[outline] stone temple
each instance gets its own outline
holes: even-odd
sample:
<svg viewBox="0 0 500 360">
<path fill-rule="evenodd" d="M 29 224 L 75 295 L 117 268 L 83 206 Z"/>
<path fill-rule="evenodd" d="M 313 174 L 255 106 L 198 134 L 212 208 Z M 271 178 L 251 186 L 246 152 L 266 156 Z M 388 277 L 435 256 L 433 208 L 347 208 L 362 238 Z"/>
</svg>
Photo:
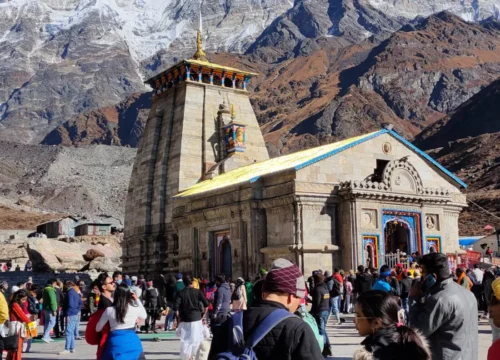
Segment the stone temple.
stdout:
<svg viewBox="0 0 500 360">
<path fill-rule="evenodd" d="M 127 197 L 123 251 L 123 269 L 128 273 L 190 272 L 209 279 L 222 272 L 231 278 L 253 276 L 262 268 L 267 268 L 275 258 L 284 257 L 298 264 L 306 275 L 315 269 L 330 269 L 335 266 L 350 270 L 361 264 L 377 267 L 383 264 L 386 254 L 438 251 L 447 253 L 458 251 L 458 216 L 467 201 L 459 189 L 467 186 L 451 173 L 388 127 L 365 135 L 271 159 L 249 100 L 248 83 L 257 74 L 211 63 L 206 59 L 198 31 L 198 49 L 192 59 L 182 61 L 148 81 L 154 90 L 153 104 L 137 154 Z"/>
</svg>

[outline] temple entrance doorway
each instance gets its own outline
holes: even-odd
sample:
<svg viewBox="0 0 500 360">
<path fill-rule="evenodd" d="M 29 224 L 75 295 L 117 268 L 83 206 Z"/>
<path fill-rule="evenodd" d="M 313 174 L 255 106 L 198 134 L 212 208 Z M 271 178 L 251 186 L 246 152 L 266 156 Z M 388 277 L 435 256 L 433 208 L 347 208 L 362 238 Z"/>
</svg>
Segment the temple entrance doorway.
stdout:
<svg viewBox="0 0 500 360">
<path fill-rule="evenodd" d="M 225 238 L 221 244 L 220 249 L 220 267 L 221 271 L 228 279 L 232 277 L 232 254 L 231 245 L 229 239 Z"/>
<path fill-rule="evenodd" d="M 210 246 L 210 276 L 213 278 L 219 274 L 223 274 L 229 279 L 232 275 L 232 248 L 230 231 L 228 230 L 211 233 Z"/>
<path fill-rule="evenodd" d="M 387 223 L 385 229 L 385 254 L 395 254 L 399 251 L 400 253 L 404 253 L 408 254 L 410 251 L 410 230 L 408 225 L 404 222 L 398 220 L 394 220 Z"/>
</svg>

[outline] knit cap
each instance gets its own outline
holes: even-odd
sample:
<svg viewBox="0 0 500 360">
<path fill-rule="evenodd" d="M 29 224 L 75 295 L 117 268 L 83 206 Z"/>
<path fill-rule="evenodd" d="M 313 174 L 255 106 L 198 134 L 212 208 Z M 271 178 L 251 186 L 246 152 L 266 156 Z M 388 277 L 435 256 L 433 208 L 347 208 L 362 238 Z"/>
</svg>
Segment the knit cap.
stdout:
<svg viewBox="0 0 500 360">
<path fill-rule="evenodd" d="M 274 261 L 264 280 L 263 288 L 263 292 L 281 292 L 294 295 L 299 298 L 303 298 L 305 295 L 305 283 L 301 272 L 297 265 L 294 264 L 288 260 L 280 258 Z"/>
</svg>

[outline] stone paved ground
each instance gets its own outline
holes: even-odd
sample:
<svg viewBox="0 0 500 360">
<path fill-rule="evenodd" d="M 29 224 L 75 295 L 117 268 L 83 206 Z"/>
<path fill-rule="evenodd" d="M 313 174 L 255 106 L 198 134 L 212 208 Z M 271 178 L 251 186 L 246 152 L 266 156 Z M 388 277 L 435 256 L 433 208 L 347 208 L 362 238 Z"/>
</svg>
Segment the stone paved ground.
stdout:
<svg viewBox="0 0 500 360">
<path fill-rule="evenodd" d="M 344 324 L 340 326 L 334 325 L 332 321 L 328 324 L 327 332 L 334 347 L 334 356 L 329 360 L 351 360 L 354 352 L 359 348 L 359 344 L 363 339 L 357 335 L 351 316 Z M 23 359 L 57 359 L 66 360 L 79 359 L 84 360 L 91 359 L 95 359 L 95 348 L 86 344 L 84 340 L 77 342 L 77 352 L 74 354 L 62 356 L 56 354 L 64 349 L 64 340 L 60 340 L 50 344 L 46 344 L 42 342 L 37 342 L 33 344 L 31 353 L 27 354 L 23 354 Z M 141 335 L 147 359 L 161 359 L 166 360 L 175 359 L 179 359 L 179 352 L 180 344 L 178 339 L 176 339 L 174 333 L 163 333 L 159 335 L 161 342 L 152 342 L 153 335 Z M 479 329 L 479 355 L 478 360 L 486 360 L 487 356 L 487 350 L 491 343 L 491 331 L 487 322 L 481 321 Z M 81 328 L 82 334 L 84 330 L 83 324 Z"/>
</svg>

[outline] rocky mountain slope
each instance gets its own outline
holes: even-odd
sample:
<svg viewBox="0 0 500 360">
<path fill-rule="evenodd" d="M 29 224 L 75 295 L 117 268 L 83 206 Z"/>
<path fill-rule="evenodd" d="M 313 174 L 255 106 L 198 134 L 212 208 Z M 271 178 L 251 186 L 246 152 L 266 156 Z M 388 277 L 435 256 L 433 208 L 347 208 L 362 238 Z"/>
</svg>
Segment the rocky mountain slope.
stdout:
<svg viewBox="0 0 500 360">
<path fill-rule="evenodd" d="M 266 47 L 257 47 L 243 56 L 224 53 L 209 54 L 211 61 L 256 71 L 261 75 L 251 84 L 251 98 L 269 149 L 273 156 L 378 129 L 382 123 L 392 123 L 398 131 L 409 138 L 413 138 L 426 126 L 447 114 L 495 79 L 500 69 L 500 26 L 498 22 L 483 24 L 468 23 L 449 13 L 443 12 L 421 20 L 416 25 L 407 25 L 380 43 L 371 38 L 354 45 L 339 47 L 334 37 L 324 38 L 319 49 L 313 50 L 308 54 L 286 56 L 277 62 L 266 62 L 262 57 L 271 56 Z M 113 140 L 113 131 L 99 132 L 93 138 L 87 134 L 95 133 L 94 128 L 115 128 L 116 118 L 115 112 L 104 109 L 95 114 L 80 116 L 64 125 L 64 132 L 73 134 L 73 144 L 95 142 L 133 145 L 136 141 L 134 137 L 129 141 L 125 132 Z M 132 116 L 129 121 L 126 117 L 119 121 L 127 127 L 136 129 L 143 123 L 142 116 L 137 124 Z M 136 103 L 127 101 L 116 108 L 123 108 Z M 51 143 L 65 142 L 58 135 Z M 106 126 L 94 125 L 105 120 Z M 86 139 L 81 139 L 80 133 L 87 135 Z M 321 9 L 315 8 L 315 13 L 319 13 Z"/>
<path fill-rule="evenodd" d="M 414 0 L 294 0 L 236 0 L 228 1 L 204 0 L 202 7 L 205 46 L 213 62 L 250 70 L 260 74 L 251 87 L 252 102 L 272 157 L 377 129 L 384 123 L 392 123 L 397 131 L 412 140 L 425 127 L 448 115 L 447 119 L 458 116 L 457 108 L 495 80 L 500 70 L 500 47 L 499 0 Z M 174 1 L 138 0 L 0 0 L 0 118 L 0 194 L 5 202 L 18 203 L 62 213 L 76 213 L 120 219 L 134 150 L 88 145 L 99 144 L 135 147 L 142 133 L 151 99 L 143 80 L 193 52 L 200 7 L 199 0 Z M 453 164 L 466 154 L 485 156 L 472 142 L 456 139 L 447 140 L 446 120 L 426 130 L 418 140 L 427 148 L 438 147 L 445 140 L 461 145 L 448 153 L 440 151 L 439 159 L 463 176 L 470 176 Z M 1 140 L 48 145 L 77 145 L 78 149 L 47 146 L 34 147 L 8 144 Z M 494 135 L 478 130 L 477 141 L 484 144 Z M 474 180 L 470 196 L 488 186 Z M 485 182 L 498 183 L 495 177 Z"/>
<path fill-rule="evenodd" d="M 196 0 L 174 1 L 136 0 L 1 0 L 0 5 L 0 55 L 0 139 L 25 143 L 39 143 L 53 130 L 67 121 L 79 122 L 78 116 L 98 109 L 114 107 L 134 94 L 148 91 L 143 84 L 144 79 L 183 57 L 192 55 L 200 9 L 203 16 L 205 47 L 210 52 L 223 51 L 246 54 L 263 60 L 265 65 L 301 56 L 311 56 L 315 51 L 345 48 L 366 39 L 377 44 L 403 25 L 418 22 L 415 17 L 427 16 L 438 11 L 449 10 L 465 19 L 477 21 L 488 18 L 498 18 L 500 0 L 429 1 L 343 0 L 248 0 L 219 1 L 215 0 Z M 104 142 L 109 143 L 113 137 L 103 125 L 97 125 Z M 130 144 L 134 142 L 121 139 L 120 143 Z M 90 118 L 103 118 L 98 113 Z M 90 119 L 92 123 L 102 121 Z"/>
<path fill-rule="evenodd" d="M 125 146 L 136 147 L 144 129 L 151 105 L 151 92 L 134 94 L 116 106 L 93 110 L 88 113 L 77 115 L 69 121 L 62 124 L 52 131 L 42 140 L 41 144 L 48 145 L 62 145 L 66 146 L 75 145 L 84 145 L 99 144 Z"/>
<path fill-rule="evenodd" d="M 25 143 L 38 143 L 51 131 L 74 116 L 99 108 L 114 106 L 134 93 L 148 91 L 143 84 L 142 72 L 146 70 L 139 65 L 140 60 L 152 56 L 160 49 L 169 49 L 169 61 L 186 56 L 194 47 L 196 27 L 199 20 L 200 0 L 177 1 L 171 0 L 11 0 L 0 2 L 0 94 L 0 139 Z M 290 7 L 289 0 L 236 0 L 229 2 L 205 0 L 201 9 L 203 13 L 207 48 L 213 50 L 242 51 L 279 15 Z M 156 68 L 153 61 L 148 67 L 152 72 Z"/>
<path fill-rule="evenodd" d="M 309 117 L 272 116 L 264 126 L 266 138 L 285 151 L 289 148 L 297 148 L 294 144 L 300 138 L 311 135 L 320 140 L 324 138 L 328 140 L 355 135 L 356 129 L 365 130 L 378 127 L 381 122 L 395 123 L 398 130 L 410 138 L 427 126 L 451 111 L 486 86 L 497 77 L 500 67 L 500 31 L 495 28 L 468 23 L 453 15 L 445 12 L 431 16 L 415 26 L 407 25 L 379 45 L 370 45 L 369 41 L 342 49 L 342 59 L 324 56 L 323 71 L 312 71 L 314 75 L 306 77 L 303 86 L 283 81 L 277 97 L 297 93 L 297 89 L 311 89 L 309 97 L 298 100 L 298 108 L 308 103 L 326 100 L 320 90 L 327 87 L 333 96 L 324 107 L 314 105 L 315 110 Z M 279 104 L 274 94 L 257 94 L 258 104 Z M 319 51 L 310 56 L 316 60 L 321 56 Z M 343 61 L 346 53 L 352 63 Z M 265 88 L 265 92 L 273 91 L 273 86 Z"/>
<path fill-rule="evenodd" d="M 0 229 L 32 230 L 36 229 L 37 225 L 50 220 L 55 219 L 63 214 L 58 214 L 35 211 L 28 206 L 26 210 L 21 206 L 8 206 L 0 205 Z"/>
<path fill-rule="evenodd" d="M 493 213 L 500 214 L 500 122 L 497 117 L 500 112 L 500 78 L 458 108 L 452 113 L 426 129 L 416 137 L 415 144 L 426 150 L 437 160 L 464 179 L 469 186 L 468 193 L 468 198 L 482 207 Z M 500 220 L 489 215 L 471 203 L 469 208 L 462 216 L 463 234 L 474 232 L 480 234 L 483 227 L 487 224 L 498 224 Z"/>
<path fill-rule="evenodd" d="M 87 218 L 106 220 L 118 225 L 122 224 L 126 193 L 136 150 L 124 147 L 94 146 L 84 146 L 77 148 L 35 145 L 28 145 L 0 142 L 0 192 L 3 205 L 16 203 L 28 207 L 54 212 L 86 216 Z"/>
</svg>

